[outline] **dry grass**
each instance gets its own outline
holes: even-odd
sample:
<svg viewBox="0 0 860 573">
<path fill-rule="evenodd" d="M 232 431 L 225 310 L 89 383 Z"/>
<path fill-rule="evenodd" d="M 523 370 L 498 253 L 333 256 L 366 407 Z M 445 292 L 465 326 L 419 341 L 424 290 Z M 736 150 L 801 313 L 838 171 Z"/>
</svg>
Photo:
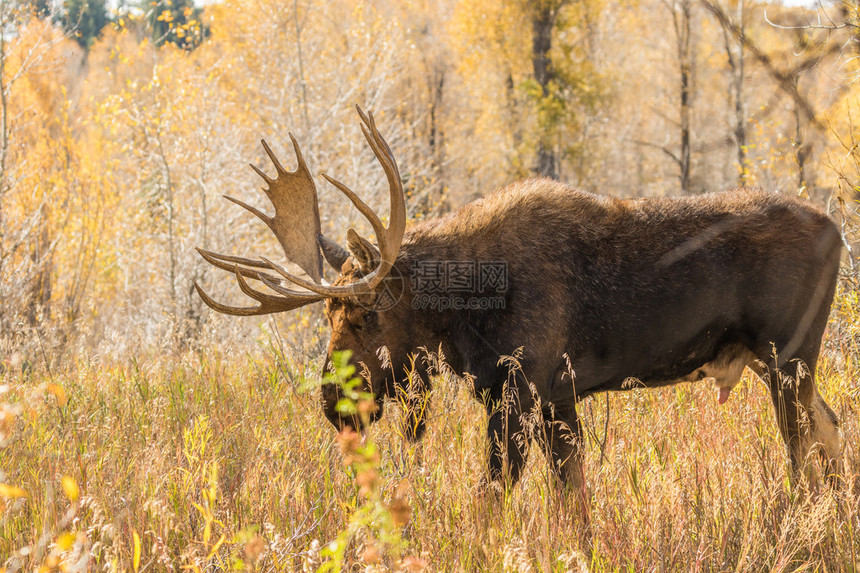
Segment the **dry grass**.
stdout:
<svg viewBox="0 0 860 573">
<path fill-rule="evenodd" d="M 67 570 L 250 570 L 385 569 L 552 571 L 827 571 L 856 570 L 860 557 L 858 493 L 860 421 L 856 339 L 857 307 L 850 294 L 842 295 L 819 372 L 822 393 L 841 417 L 848 488 L 809 495 L 789 486 L 785 454 L 763 383 L 748 378 L 722 408 L 708 383 L 589 397 L 579 408 L 586 424 L 590 531 L 572 501 L 550 479 L 542 454 L 534 447 L 522 482 L 502 501 L 482 494 L 479 485 L 484 463 L 484 413 L 462 385 L 448 379 L 437 380 L 428 433 L 421 447 L 406 446 L 399 435 L 395 406 L 371 431 L 369 444 L 340 440 L 321 414 L 315 392 L 300 392 L 302 382 L 318 378 L 319 359 L 285 360 L 282 353 L 230 357 L 211 352 L 174 359 L 142 357 L 120 364 L 80 361 L 58 372 L 1 377 L 3 409 L 0 489 L 0 557 L 8 570 L 32 570 L 42 566 Z"/>
</svg>

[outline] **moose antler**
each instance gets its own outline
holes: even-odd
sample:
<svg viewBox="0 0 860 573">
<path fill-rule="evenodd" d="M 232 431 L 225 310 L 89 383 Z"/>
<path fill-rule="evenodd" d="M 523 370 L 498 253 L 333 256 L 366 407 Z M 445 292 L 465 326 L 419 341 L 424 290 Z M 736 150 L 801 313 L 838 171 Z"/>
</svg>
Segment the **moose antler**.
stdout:
<svg viewBox="0 0 860 573">
<path fill-rule="evenodd" d="M 264 190 L 275 208 L 275 216 L 269 216 L 254 207 L 231 197 L 226 198 L 248 210 L 266 223 L 278 239 L 288 260 L 298 266 L 307 276 L 297 276 L 282 266 L 263 257 L 258 260 L 221 254 L 198 248 L 198 252 L 212 265 L 235 273 L 242 292 L 261 303 L 254 307 L 233 307 L 218 303 L 208 296 L 195 281 L 195 287 L 206 304 L 222 313 L 246 316 L 291 310 L 327 298 L 339 298 L 372 293 L 377 285 L 389 274 L 397 257 L 405 230 L 406 214 L 402 183 L 392 151 L 377 130 L 372 113 L 366 114 L 356 105 L 362 124 L 362 132 L 384 170 L 389 184 L 390 202 L 389 225 L 385 227 L 378 216 L 351 190 L 342 183 L 322 173 L 324 178 L 342 192 L 369 221 L 376 235 L 380 254 L 380 265 L 358 281 L 347 285 L 331 286 L 322 282 L 322 265 L 319 247 L 320 227 L 316 188 L 295 138 L 290 134 L 298 163 L 296 171 L 285 170 L 263 139 L 262 144 L 277 170 L 277 177 L 272 179 L 256 166 L 250 165 L 268 184 Z M 279 295 L 268 294 L 255 290 L 245 281 L 245 277 L 258 280 Z M 294 290 L 286 287 L 290 282 L 307 290 Z M 281 278 L 257 269 L 274 270 Z"/>
</svg>

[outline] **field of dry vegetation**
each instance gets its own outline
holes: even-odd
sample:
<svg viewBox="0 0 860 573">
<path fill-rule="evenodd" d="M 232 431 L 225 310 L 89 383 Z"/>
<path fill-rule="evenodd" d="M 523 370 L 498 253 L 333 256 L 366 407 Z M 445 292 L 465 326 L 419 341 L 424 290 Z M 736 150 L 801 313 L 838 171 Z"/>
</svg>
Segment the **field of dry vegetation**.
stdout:
<svg viewBox="0 0 860 573">
<path fill-rule="evenodd" d="M 209 349 L 172 357 L 141 356 L 118 362 L 97 357 L 68 363 L 62 369 L 2 378 L 5 439 L 0 461 L 15 489 L 5 485 L 0 551 L 9 570 L 92 570 L 205 570 L 314 571 L 318 570 L 491 571 L 840 571 L 856 569 L 860 553 L 860 392 L 856 346 L 832 335 L 819 369 L 821 392 L 843 421 L 845 484 L 810 494 L 789 485 L 787 460 L 765 385 L 749 376 L 722 407 L 709 383 L 595 396 L 580 405 L 587 436 L 586 474 L 588 503 L 582 508 L 553 482 L 540 451 L 533 451 L 522 482 L 500 500 L 480 488 L 485 456 L 484 413 L 463 383 L 445 378 L 436 380 L 428 433 L 422 446 L 408 446 L 399 435 L 396 406 L 370 431 L 367 443 L 337 435 L 321 414 L 314 385 L 319 373 L 320 357 L 290 355 L 277 344 L 266 344 L 260 354 L 231 355 Z M 843 294 L 836 320 L 857 334 L 856 292 Z"/>
<path fill-rule="evenodd" d="M 82 2 L 0 1 L 0 571 L 424 571 L 857 571 L 860 566 L 860 282 L 857 263 L 860 181 L 859 15 L 854 0 L 828 4 L 815 14 L 755 0 L 298 0 L 227 0 L 193 11 L 190 0 L 154 1 L 151 9 L 114 12 L 102 30 L 62 16 Z M 362 144 L 352 108 L 356 102 L 372 110 L 401 167 L 412 221 L 440 215 L 509 182 L 532 175 L 556 176 L 591 191 L 616 196 L 658 196 L 703 193 L 747 184 L 808 198 L 826 209 L 842 228 L 847 252 L 818 370 L 820 392 L 840 417 L 845 471 L 837 488 L 793 484 L 767 388 L 750 373 L 722 407 L 709 382 L 589 397 L 578 406 L 586 430 L 586 492 L 565 492 L 553 481 L 541 452 L 534 447 L 522 482 L 499 498 L 484 491 L 485 413 L 465 382 L 447 376 L 434 380 L 427 436 L 417 447 L 403 441 L 395 403 L 364 438 L 337 434 L 320 411 L 318 388 L 328 334 L 319 307 L 262 319 L 224 317 L 209 311 L 191 287 L 198 280 L 219 300 L 240 301 L 232 280 L 197 257 L 194 247 L 255 255 L 277 252 L 266 228 L 219 197 L 225 193 L 262 205 L 248 162 L 264 164 L 259 139 L 265 137 L 282 157 L 289 157 L 288 130 L 297 135 L 314 174 L 324 170 L 351 184 L 375 210 L 387 201 L 384 176 Z M 319 184 L 324 233 L 342 242 L 347 228 L 368 229 L 332 190 Z M 532 40 L 540 30 L 550 41 L 545 50 Z"/>
</svg>

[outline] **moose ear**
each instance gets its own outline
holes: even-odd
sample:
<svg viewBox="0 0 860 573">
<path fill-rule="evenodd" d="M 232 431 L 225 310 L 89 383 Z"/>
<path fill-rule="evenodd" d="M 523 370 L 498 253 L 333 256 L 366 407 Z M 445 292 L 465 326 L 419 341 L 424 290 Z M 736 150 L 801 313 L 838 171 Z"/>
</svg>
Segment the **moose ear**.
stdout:
<svg viewBox="0 0 860 573">
<path fill-rule="evenodd" d="M 319 246 L 325 259 L 336 271 L 340 272 L 343 265 L 350 255 L 349 251 L 341 246 L 339 244 L 320 233 L 317 238 Z"/>
<path fill-rule="evenodd" d="M 347 231 L 347 243 L 349 251 L 359 265 L 360 269 L 365 273 L 369 273 L 376 269 L 380 262 L 381 258 L 379 250 L 371 243 L 359 235 L 351 228 Z"/>
</svg>

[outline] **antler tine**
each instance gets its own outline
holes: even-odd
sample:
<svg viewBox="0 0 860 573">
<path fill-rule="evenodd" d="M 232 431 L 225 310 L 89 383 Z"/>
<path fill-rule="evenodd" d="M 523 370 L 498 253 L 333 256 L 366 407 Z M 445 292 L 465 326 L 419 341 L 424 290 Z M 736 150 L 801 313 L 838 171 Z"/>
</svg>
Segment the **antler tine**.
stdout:
<svg viewBox="0 0 860 573">
<path fill-rule="evenodd" d="M 198 253 L 208 262 L 216 267 L 229 272 L 233 272 L 234 268 L 240 264 L 260 268 L 270 268 L 266 263 L 244 258 L 216 253 L 199 248 L 197 248 Z M 242 267 L 238 267 L 243 276 L 259 280 L 261 276 L 266 276 L 274 280 L 273 276 L 262 272 Z"/>
<path fill-rule="evenodd" d="M 321 176 L 343 193 L 364 216 L 370 223 L 377 237 L 385 233 L 385 227 L 374 211 L 356 194 L 343 183 L 322 172 Z"/>
<path fill-rule="evenodd" d="M 261 302 L 258 306 L 252 307 L 239 307 L 227 305 L 217 302 L 208 295 L 196 281 L 193 282 L 194 286 L 202 300 L 212 309 L 225 314 L 237 316 L 254 316 L 292 310 L 309 303 L 306 301 L 284 302 L 283 304 L 277 304 Z M 314 300 L 321 300 L 319 298 Z"/>
<path fill-rule="evenodd" d="M 269 286 L 269 283 L 278 285 L 279 279 L 270 274 L 245 268 L 237 265 L 239 264 L 268 269 L 272 269 L 272 263 L 261 260 L 255 260 L 216 253 L 199 248 L 196 249 L 206 261 L 214 266 L 232 273 L 238 266 L 238 271 L 245 277 L 258 280 Z M 311 292 L 291 290 L 279 285 L 277 289 L 273 289 L 282 294 L 293 297 L 313 297 Z"/>
<path fill-rule="evenodd" d="M 276 169 L 279 175 L 287 173 L 289 172 L 283 168 L 275 154 L 272 151 L 265 139 L 260 139 L 261 143 L 266 153 L 272 162 Z M 294 146 L 297 148 L 295 140 L 293 139 Z"/>
<path fill-rule="evenodd" d="M 334 286 L 327 286 L 315 283 L 293 274 L 288 271 L 282 266 L 263 257 L 260 257 L 271 266 L 271 268 L 293 283 L 315 293 L 331 298 L 338 298 L 372 293 L 373 288 L 366 279 L 376 275 L 376 271 L 368 275 L 362 280 L 357 282 L 344 285 Z"/>
<path fill-rule="evenodd" d="M 260 260 L 256 260 L 213 252 L 199 247 L 196 247 L 197 252 L 206 260 L 212 264 L 217 266 L 216 261 L 221 261 L 241 264 L 258 268 L 269 268 L 266 263 Z M 231 267 L 224 270 L 232 271 L 232 265 Z"/>
<path fill-rule="evenodd" d="M 272 182 L 274 182 L 274 179 L 270 178 L 264 171 L 252 163 L 249 163 L 249 165 L 259 176 L 265 180 L 267 184 L 271 185 Z M 224 197 L 227 198 L 226 194 Z"/>
<path fill-rule="evenodd" d="M 195 280 L 193 284 L 198 294 L 207 306 L 221 313 L 236 316 L 252 316 L 266 313 L 260 311 L 261 307 L 238 307 L 230 306 L 219 303 L 210 297 Z"/>
<path fill-rule="evenodd" d="M 385 140 L 380 135 L 376 126 L 374 117 L 372 112 L 365 113 L 357 104 L 355 107 L 359 114 L 363 124 L 361 127 L 363 133 L 368 142 L 374 150 L 379 160 L 384 163 L 393 163 L 393 153 Z M 396 165 L 394 165 L 395 172 L 397 170 Z"/>
<path fill-rule="evenodd" d="M 289 305 L 293 303 L 301 303 L 299 305 L 317 301 L 323 298 L 315 293 L 301 293 L 284 288 L 273 282 L 273 277 L 260 273 L 259 280 L 268 286 L 273 284 L 278 287 L 276 290 L 286 296 L 277 296 L 264 293 L 252 288 L 243 277 L 238 266 L 235 269 L 237 281 L 243 293 L 252 298 L 262 303 L 266 303 L 279 306 Z"/>
<path fill-rule="evenodd" d="M 391 150 L 389 146 L 376 127 L 375 120 L 371 111 L 366 115 L 357 104 L 356 108 L 362 120 L 363 124 L 361 127 L 363 134 L 373 150 L 377 158 L 383 166 L 389 182 L 390 187 L 402 187 L 398 169 Z"/>
<path fill-rule="evenodd" d="M 297 169 L 293 171 L 286 170 L 282 165 L 277 157 L 271 149 L 265 139 L 260 140 L 265 152 L 272 162 L 275 167 L 278 174 L 295 174 L 301 172 L 309 172 L 309 170 L 295 136 L 290 132 L 287 133 L 292 143 L 297 160 Z M 271 178 L 257 166 L 253 164 L 249 164 L 266 182 L 270 184 L 275 180 Z M 266 189 L 267 193 L 270 190 Z"/>
<path fill-rule="evenodd" d="M 309 170 L 299 146 L 299 145 L 294 135 L 290 132 L 287 133 L 293 145 L 294 151 L 297 161 L 297 167 L 296 172 L 301 171 L 305 171 L 309 172 Z"/>
<path fill-rule="evenodd" d="M 272 224 L 271 217 L 270 217 L 255 207 L 233 197 L 226 195 L 222 196 L 229 201 L 242 207 L 250 212 L 256 216 L 264 222 L 271 228 Z M 256 170 L 258 170 L 255 166 L 251 166 Z M 265 174 L 262 175 L 266 178 Z"/>
<path fill-rule="evenodd" d="M 261 278 L 261 282 L 271 289 L 275 291 L 283 294 L 287 294 L 294 291 L 285 288 L 278 283 L 265 276 L 264 278 Z"/>
<path fill-rule="evenodd" d="M 381 256 L 380 272 L 383 276 L 388 273 L 396 258 L 405 231 L 406 213 L 402 184 L 398 168 L 392 152 L 387 143 L 378 130 L 372 113 L 365 114 L 357 104 L 356 109 L 362 121 L 362 131 L 367 141 L 384 170 L 389 184 L 390 205 L 389 212 L 389 224 L 384 233 L 377 233 Z"/>
<path fill-rule="evenodd" d="M 281 293 L 285 295 L 291 296 L 297 292 L 290 289 L 285 288 L 279 283 L 274 280 L 270 277 L 261 277 L 261 282 L 276 292 Z M 329 295 L 324 295 L 317 293 L 313 294 L 308 294 L 304 296 L 317 296 L 319 300 L 326 297 Z M 322 289 L 327 288 L 325 287 L 321 287 Z M 301 281 L 300 277 L 294 277 L 300 279 Z"/>
</svg>

